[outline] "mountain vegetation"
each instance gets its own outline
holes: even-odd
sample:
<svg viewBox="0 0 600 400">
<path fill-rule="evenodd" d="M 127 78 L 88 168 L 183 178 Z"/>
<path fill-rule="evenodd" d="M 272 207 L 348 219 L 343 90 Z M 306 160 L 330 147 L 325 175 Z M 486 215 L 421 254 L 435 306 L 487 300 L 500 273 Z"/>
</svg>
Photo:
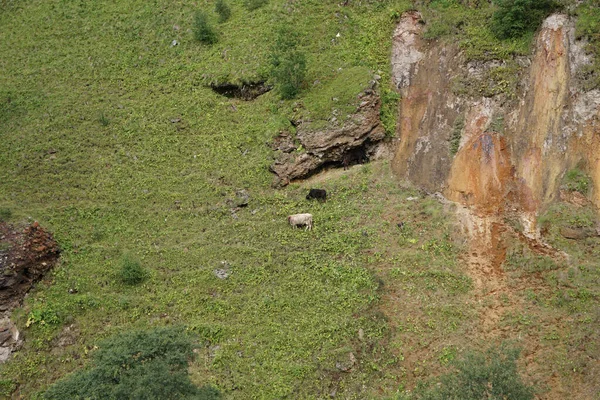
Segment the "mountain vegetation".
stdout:
<svg viewBox="0 0 600 400">
<path fill-rule="evenodd" d="M 274 189 L 269 169 L 274 153 L 268 145 L 281 132 L 295 133 L 298 122 L 317 129 L 347 122 L 361 101 L 359 95 L 373 86 L 381 99 L 381 119 L 389 139 L 397 135 L 397 106 L 402 100 L 392 84 L 390 58 L 392 32 L 404 11 L 421 11 L 427 41 L 456 43 L 468 61 L 504 60 L 508 65 L 491 78 L 494 83 L 509 82 L 500 91 L 510 93 L 519 66 L 514 58 L 531 55 L 533 39 L 544 17 L 558 9 L 577 17 L 577 32 L 596 61 L 587 71 L 588 90 L 600 87 L 600 5 L 599 1 L 467 0 L 280 0 L 124 1 L 0 0 L 0 223 L 18 224 L 35 219 L 53 232 L 62 250 L 59 265 L 37 285 L 11 316 L 25 337 L 22 348 L 0 367 L 0 397 L 32 399 L 160 399 L 343 398 L 356 399 L 529 398 L 548 390 L 540 375 L 575 381 L 598 356 L 598 238 L 572 243 L 559 234 L 577 221 L 591 229 L 595 211 L 562 204 L 545 210 L 541 221 L 557 221 L 548 231 L 553 245 L 574 255 L 569 266 L 539 261 L 518 246 L 508 250 L 507 270 L 514 285 L 523 274 L 545 282 L 539 291 L 518 290 L 527 311 L 510 314 L 499 323 L 517 335 L 552 344 L 538 375 L 522 373 L 529 342 L 503 343 L 472 335 L 477 323 L 472 279 L 463 266 L 464 238 L 456 228 L 454 211 L 393 175 L 389 161 L 378 161 Z M 220 85 L 246 85 L 254 81 L 272 89 L 251 100 L 224 97 L 211 88 Z M 285 218 L 300 211 L 314 214 L 313 231 L 291 229 Z M 570 191 L 588 191 L 591 180 L 577 169 L 564 179 Z M 327 202 L 309 202 L 304 198 L 310 186 L 327 188 Z M 577 330 L 540 323 L 558 315 L 568 318 Z M 249 193 L 247 206 L 231 206 L 240 189 Z M 453 152 L 459 151 L 460 133 L 453 137 Z M 587 345 L 585 354 L 570 352 Z M 466 386 L 473 395 L 462 397 Z"/>
</svg>

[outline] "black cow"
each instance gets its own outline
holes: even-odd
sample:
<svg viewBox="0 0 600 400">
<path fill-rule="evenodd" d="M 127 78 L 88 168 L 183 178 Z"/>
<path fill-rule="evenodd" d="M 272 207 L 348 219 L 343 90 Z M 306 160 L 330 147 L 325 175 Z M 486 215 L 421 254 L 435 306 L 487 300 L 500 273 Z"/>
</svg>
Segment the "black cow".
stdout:
<svg viewBox="0 0 600 400">
<path fill-rule="evenodd" d="M 327 194 L 326 190 L 322 189 L 313 189 L 311 188 L 307 196 L 306 197 L 307 200 L 316 199 L 320 201 L 326 201 Z"/>
<path fill-rule="evenodd" d="M 368 157 L 367 157 L 365 147 L 357 147 L 345 153 L 342 162 L 345 171 L 348 169 L 350 165 L 357 164 L 362 164 L 368 161 Z"/>
</svg>

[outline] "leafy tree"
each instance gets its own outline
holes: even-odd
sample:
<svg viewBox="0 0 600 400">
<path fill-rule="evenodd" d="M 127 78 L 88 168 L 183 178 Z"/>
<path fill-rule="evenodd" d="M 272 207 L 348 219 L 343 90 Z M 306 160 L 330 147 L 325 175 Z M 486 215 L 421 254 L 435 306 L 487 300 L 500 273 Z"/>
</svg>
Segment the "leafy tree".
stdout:
<svg viewBox="0 0 600 400">
<path fill-rule="evenodd" d="M 224 0 L 217 0 L 215 4 L 215 10 L 216 12 L 219 16 L 219 22 L 222 23 L 228 21 L 231 16 L 231 10 L 230 8 Z"/>
<path fill-rule="evenodd" d="M 497 3 L 498 8 L 493 15 L 491 27 L 493 33 L 500 39 L 517 38 L 528 32 L 536 30 L 544 18 L 557 9 L 559 5 L 553 0 L 498 0 Z"/>
<path fill-rule="evenodd" d="M 44 399 L 55 400 L 71 399 L 75 400 L 126 399 L 157 399 L 215 400 L 221 397 L 216 389 L 209 387 L 198 388 L 191 383 L 187 371 L 188 363 L 193 357 L 194 346 L 192 340 L 181 327 L 162 327 L 146 331 L 133 331 L 109 338 L 99 344 L 99 349 L 93 354 L 90 368 L 76 372 L 54 384 L 44 394 Z"/>
<path fill-rule="evenodd" d="M 280 29 L 277 33 L 276 39 L 271 56 L 271 75 L 277 84 L 280 94 L 283 99 L 291 99 L 297 96 L 305 79 L 306 71 L 306 57 L 298 48 L 298 34 L 286 27 Z"/>
<path fill-rule="evenodd" d="M 198 11 L 195 16 L 194 26 L 193 29 L 195 38 L 199 41 L 204 44 L 210 45 L 216 43 L 218 39 L 216 32 L 211 25 L 206 14 L 202 11 Z"/>
</svg>

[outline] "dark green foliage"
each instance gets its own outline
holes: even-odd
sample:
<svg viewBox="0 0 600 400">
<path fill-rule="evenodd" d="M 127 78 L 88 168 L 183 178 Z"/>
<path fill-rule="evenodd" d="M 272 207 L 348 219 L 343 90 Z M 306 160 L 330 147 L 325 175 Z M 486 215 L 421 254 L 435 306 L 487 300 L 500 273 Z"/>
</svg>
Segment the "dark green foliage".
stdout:
<svg viewBox="0 0 600 400">
<path fill-rule="evenodd" d="M 268 0 L 245 0 L 244 4 L 246 8 L 250 11 L 253 11 L 262 7 L 268 3 Z"/>
<path fill-rule="evenodd" d="M 583 89 L 587 91 L 600 87 L 600 1 L 590 1 L 581 5 L 576 11 L 577 16 L 576 29 L 577 36 L 585 38 L 588 42 L 587 47 L 587 51 L 595 56 L 593 64 L 581 67 L 577 75 L 583 83 Z"/>
<path fill-rule="evenodd" d="M 465 122 L 463 115 L 459 115 L 455 120 L 453 126 L 453 130 L 450 139 L 450 154 L 455 155 L 458 151 L 460 144 L 461 137 Z"/>
<path fill-rule="evenodd" d="M 499 350 L 491 349 L 485 353 L 479 352 L 470 352 L 460 359 L 452 362 L 456 369 L 456 372 L 440 377 L 441 385 L 428 389 L 419 389 L 415 392 L 416 398 L 424 400 L 503 400 L 507 399 L 516 400 L 526 400 L 533 399 L 534 389 L 523 383 L 518 373 L 516 364 L 519 354 L 518 350 L 505 347 L 501 347 Z"/>
<path fill-rule="evenodd" d="M 305 79 L 306 69 L 306 57 L 298 48 L 298 34 L 287 27 L 282 27 L 277 33 L 275 44 L 272 51 L 271 58 L 271 74 L 277 85 L 282 99 L 291 99 L 297 96 Z"/>
<path fill-rule="evenodd" d="M 211 25 L 206 14 L 202 11 L 198 11 L 195 16 L 194 24 L 193 29 L 195 39 L 204 44 L 209 45 L 216 43 L 218 39 L 216 32 Z"/>
<path fill-rule="evenodd" d="M 98 120 L 102 126 L 108 126 L 110 122 L 108 118 L 106 117 L 104 113 L 101 113 Z"/>
<path fill-rule="evenodd" d="M 93 354 L 90 368 L 76 372 L 53 385 L 44 395 L 44 399 L 158 399 L 220 399 L 219 392 L 211 387 L 198 388 L 191 383 L 187 371 L 188 363 L 193 357 L 194 346 L 191 338 L 179 327 L 162 327 L 146 331 L 135 331 L 112 337 L 99 344 L 99 350 Z"/>
<path fill-rule="evenodd" d="M 216 12 L 219 16 L 219 22 L 222 23 L 228 21 L 231 16 L 231 10 L 230 8 L 224 0 L 217 0 L 215 4 L 215 10 Z"/>
<path fill-rule="evenodd" d="M 397 92 L 387 89 L 382 89 L 380 95 L 381 101 L 380 118 L 386 131 L 386 135 L 390 136 L 394 136 L 396 127 L 397 109 L 400 96 Z"/>
<path fill-rule="evenodd" d="M 565 184 L 564 185 L 567 190 L 572 191 L 576 191 L 585 195 L 588 193 L 591 183 L 590 178 L 582 171 L 578 167 L 567 172 L 564 179 Z"/>
<path fill-rule="evenodd" d="M 148 277 L 148 273 L 141 265 L 138 261 L 132 259 L 128 256 L 124 256 L 122 260 L 122 265 L 119 274 L 120 280 L 124 283 L 128 285 L 136 285 L 143 282 Z"/>
<path fill-rule="evenodd" d="M 493 14 L 491 28 L 493 33 L 500 39 L 518 38 L 528 32 L 536 30 L 544 18 L 550 14 L 558 8 L 558 4 L 552 0 L 497 0 L 498 10 Z"/>
<path fill-rule="evenodd" d="M 0 396 L 5 396 L 2 398 L 10 398 L 12 393 L 13 393 L 17 386 L 15 382 L 9 379 L 2 379 L 4 380 L 0 380 Z"/>
<path fill-rule="evenodd" d="M 0 222 L 4 222 L 8 221 L 11 217 L 12 216 L 12 212 L 10 209 L 6 208 L 0 208 Z"/>
</svg>

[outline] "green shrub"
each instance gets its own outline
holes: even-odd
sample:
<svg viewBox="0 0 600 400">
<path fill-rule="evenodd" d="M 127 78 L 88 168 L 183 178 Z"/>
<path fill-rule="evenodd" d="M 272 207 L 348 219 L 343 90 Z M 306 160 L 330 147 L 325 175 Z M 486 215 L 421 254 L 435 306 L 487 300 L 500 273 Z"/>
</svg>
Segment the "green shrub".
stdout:
<svg viewBox="0 0 600 400">
<path fill-rule="evenodd" d="M 576 23 L 576 31 L 577 37 L 587 39 L 588 42 L 586 50 L 595 56 L 592 64 L 581 67 L 577 73 L 578 77 L 582 82 L 584 91 L 600 88 L 600 2 L 596 1 L 583 4 L 575 10 L 578 17 Z"/>
<path fill-rule="evenodd" d="M 558 8 L 558 4 L 553 0 L 497 0 L 498 9 L 493 14 L 491 26 L 492 32 L 500 39 L 516 38 L 521 36 L 528 32 L 536 30 L 544 18 L 550 14 Z"/>
<path fill-rule="evenodd" d="M 306 69 L 306 58 L 304 54 L 298 50 L 298 36 L 296 32 L 292 31 L 288 28 L 282 28 L 278 31 L 274 47 L 271 54 L 271 75 L 277 84 L 280 94 L 283 99 L 291 99 L 297 96 L 305 79 Z"/>
<path fill-rule="evenodd" d="M 44 394 L 45 399 L 59 400 L 68 399 L 175 399 L 215 400 L 221 397 L 216 389 L 209 387 L 198 388 L 191 383 L 188 373 L 188 362 L 193 359 L 194 344 L 183 328 L 177 327 L 161 327 L 146 331 L 135 331 L 108 338 L 99 344 L 99 349 L 93 354 L 90 367 L 76 372 L 54 384 Z"/>
<path fill-rule="evenodd" d="M 396 121 L 398 110 L 398 103 L 400 100 L 400 95 L 394 91 L 389 89 L 382 89 L 380 95 L 381 101 L 380 118 L 384 127 L 387 136 L 391 137 L 395 136 L 396 126 Z"/>
<path fill-rule="evenodd" d="M 0 222 L 7 222 L 12 216 L 12 212 L 10 209 L 6 208 L 0 208 Z"/>
<path fill-rule="evenodd" d="M 519 350 L 502 347 L 498 350 L 490 349 L 487 353 L 477 352 L 471 352 L 459 359 L 451 362 L 457 371 L 441 377 L 441 385 L 436 385 L 432 388 L 418 388 L 415 392 L 416 398 L 424 400 L 479 400 L 483 399 L 494 400 L 527 400 L 535 398 L 533 388 L 523 383 L 518 373 L 516 364 L 519 354 Z"/>
<path fill-rule="evenodd" d="M 246 9 L 250 10 L 248 11 L 253 11 L 262 7 L 268 3 L 268 0 L 245 0 L 244 4 L 245 4 Z"/>
<path fill-rule="evenodd" d="M 591 181 L 589 177 L 582 171 L 578 168 L 574 168 L 566 173 L 564 180 L 564 186 L 567 190 L 572 191 L 576 191 L 583 194 L 587 194 L 589 190 L 591 185 Z"/>
<path fill-rule="evenodd" d="M 0 396 L 4 396 L 6 399 L 11 398 L 11 394 L 16 390 L 17 386 L 17 385 L 13 380 L 9 379 L 4 379 L 0 380 Z"/>
<path fill-rule="evenodd" d="M 231 10 L 230 8 L 224 0 L 217 0 L 215 4 L 215 10 L 216 12 L 219 16 L 219 22 L 222 23 L 228 21 L 231 16 Z"/>
<path fill-rule="evenodd" d="M 211 25 L 206 14 L 202 11 L 198 11 L 195 16 L 195 19 L 193 29 L 195 39 L 204 44 L 210 45 L 216 43 L 218 39 L 216 32 Z"/>
<path fill-rule="evenodd" d="M 459 115 L 455 120 L 453 124 L 453 128 L 452 133 L 450 139 L 450 153 L 454 156 L 458 152 L 462 135 L 462 131 L 465 125 L 465 119 L 463 115 Z"/>
<path fill-rule="evenodd" d="M 119 277 L 122 282 L 128 285 L 136 285 L 141 283 L 148 278 L 148 273 L 141 265 L 138 261 L 132 259 L 128 256 L 124 256 L 122 260 L 122 264 L 121 268 L 119 272 Z"/>
<path fill-rule="evenodd" d="M 101 113 L 98 120 L 102 126 L 108 126 L 110 122 L 110 120 L 106 117 L 104 113 Z"/>
</svg>

